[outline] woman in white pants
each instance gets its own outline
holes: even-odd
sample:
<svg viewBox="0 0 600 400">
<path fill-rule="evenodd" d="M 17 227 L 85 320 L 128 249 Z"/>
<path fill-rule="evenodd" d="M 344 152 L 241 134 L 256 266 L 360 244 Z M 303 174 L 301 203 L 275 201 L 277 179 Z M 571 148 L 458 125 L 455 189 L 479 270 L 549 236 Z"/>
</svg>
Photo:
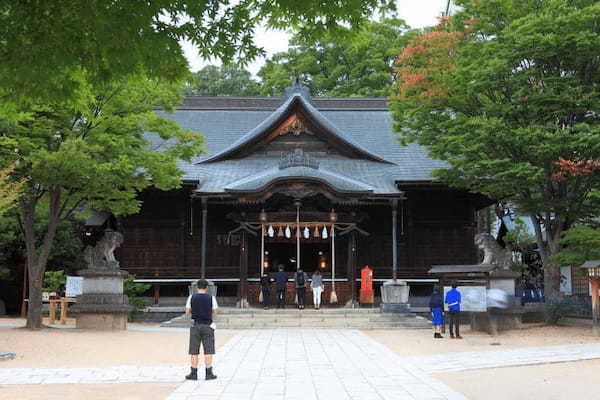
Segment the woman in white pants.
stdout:
<svg viewBox="0 0 600 400">
<path fill-rule="evenodd" d="M 312 279 L 311 286 L 313 294 L 313 299 L 315 310 L 320 309 L 321 301 L 321 296 L 323 292 L 324 288 L 322 276 L 318 269 L 312 274 Z"/>
</svg>

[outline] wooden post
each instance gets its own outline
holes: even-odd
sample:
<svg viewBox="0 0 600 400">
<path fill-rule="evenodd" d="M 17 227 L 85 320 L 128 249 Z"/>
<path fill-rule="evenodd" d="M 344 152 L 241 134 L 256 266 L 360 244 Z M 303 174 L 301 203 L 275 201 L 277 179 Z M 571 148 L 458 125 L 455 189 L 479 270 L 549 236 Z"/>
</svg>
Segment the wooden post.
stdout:
<svg viewBox="0 0 600 400">
<path fill-rule="evenodd" d="M 356 246 L 357 243 L 356 238 L 356 232 L 352 231 L 349 236 L 348 257 L 348 276 L 351 283 L 351 302 L 353 306 L 356 304 L 356 271 L 357 267 Z"/>
<path fill-rule="evenodd" d="M 330 298 L 330 303 L 337 303 L 337 296 L 335 286 L 335 268 L 336 264 L 335 259 L 336 261 L 335 254 L 335 224 L 332 223 L 331 228 L 331 248 L 332 258 L 331 256 L 332 262 L 332 286 Z"/>
<path fill-rule="evenodd" d="M 261 278 L 264 272 L 264 256 L 265 250 L 264 243 L 265 229 L 265 225 L 261 223 L 261 252 L 260 263 L 261 261 L 260 270 L 260 276 Z"/>
<path fill-rule="evenodd" d="M 241 233 L 240 260 L 240 300 L 239 304 L 240 308 L 245 308 L 247 301 L 248 296 L 247 293 L 248 264 L 248 250 L 247 246 L 248 242 L 247 238 L 247 234 L 244 230 Z"/>
<path fill-rule="evenodd" d="M 207 231 L 207 198 L 203 197 L 201 200 L 202 208 L 202 231 L 201 262 L 201 278 L 205 279 L 206 275 L 206 261 Z"/>
<path fill-rule="evenodd" d="M 154 283 L 154 305 L 158 305 L 159 304 L 160 294 L 160 284 L 156 283 L 155 285 Z"/>
<path fill-rule="evenodd" d="M 591 287 L 592 313 L 593 327 L 593 331 L 600 334 L 600 300 L 598 291 L 600 286 L 598 278 L 594 277 L 595 278 L 591 278 Z"/>
<path fill-rule="evenodd" d="M 299 219 L 299 209 L 300 205 L 298 201 L 296 205 L 297 209 L 297 216 L 296 220 L 297 224 L 296 230 L 297 244 L 297 257 L 296 259 L 297 271 L 300 267 L 300 237 L 301 235 Z"/>
<path fill-rule="evenodd" d="M 393 223 L 392 232 L 392 238 L 393 262 L 392 279 L 395 280 L 397 279 L 397 267 L 398 269 L 397 260 L 397 245 L 398 247 L 397 240 L 397 210 L 398 200 L 393 198 L 392 203 L 392 225 Z"/>
</svg>

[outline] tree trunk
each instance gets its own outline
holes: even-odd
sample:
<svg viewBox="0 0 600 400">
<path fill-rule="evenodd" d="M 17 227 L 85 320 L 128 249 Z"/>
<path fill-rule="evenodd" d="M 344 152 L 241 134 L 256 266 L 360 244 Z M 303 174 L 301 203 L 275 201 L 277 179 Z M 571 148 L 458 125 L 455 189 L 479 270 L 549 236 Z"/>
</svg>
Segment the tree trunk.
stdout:
<svg viewBox="0 0 600 400">
<path fill-rule="evenodd" d="M 29 300 L 26 327 L 33 330 L 41 329 L 42 325 L 42 282 L 43 270 L 41 276 L 39 273 L 39 267 L 31 265 L 28 269 L 29 283 Z"/>
<path fill-rule="evenodd" d="M 26 327 L 30 329 L 40 329 L 42 326 L 42 291 L 43 279 L 46 266 L 60 219 L 60 202 L 61 194 L 60 189 L 49 192 L 49 214 L 47 227 L 42 244 L 39 248 L 36 246 L 37 238 L 35 230 L 35 213 L 38 200 L 34 197 L 29 199 L 25 199 L 21 201 L 21 213 L 23 221 L 22 225 L 25 239 L 27 258 L 29 269 L 29 303 Z"/>
<path fill-rule="evenodd" d="M 564 297 L 560 291 L 561 275 L 559 266 L 550 258 L 560 250 L 560 233 L 553 235 L 548 232 L 546 260 L 543 260 L 544 276 L 544 292 L 546 300 L 555 301 L 559 301 Z"/>
<path fill-rule="evenodd" d="M 552 255 L 556 254 L 560 249 L 560 231 L 553 232 L 549 229 L 544 230 L 546 235 L 545 240 L 542 230 L 542 222 L 540 216 L 531 215 L 530 217 L 535 229 L 536 239 L 543 268 L 544 276 L 544 295 L 546 300 L 557 301 L 561 299 L 562 295 L 560 291 L 560 269 L 555 265 L 551 259 Z M 549 226 L 553 221 L 544 221 L 544 226 Z"/>
</svg>

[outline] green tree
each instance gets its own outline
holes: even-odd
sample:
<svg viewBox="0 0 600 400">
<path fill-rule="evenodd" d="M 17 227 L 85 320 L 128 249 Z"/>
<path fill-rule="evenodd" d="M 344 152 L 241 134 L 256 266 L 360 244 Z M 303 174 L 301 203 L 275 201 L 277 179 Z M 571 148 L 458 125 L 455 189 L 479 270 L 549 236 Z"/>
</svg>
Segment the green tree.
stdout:
<svg viewBox="0 0 600 400">
<path fill-rule="evenodd" d="M 251 73 L 242 67 L 237 65 L 219 66 L 209 65 L 196 72 L 191 83 L 186 89 L 187 95 L 210 96 L 255 96 L 259 94 L 260 84 L 252 77 Z"/>
<path fill-rule="evenodd" d="M 286 1 L 249 0 L 240 1 L 222 0 L 203 1 L 181 0 L 151 0 L 140 2 L 121 0 L 20 1 L 0 0 L 0 115 L 14 115 L 18 110 L 20 100 L 28 104 L 78 98 L 78 93 L 88 80 L 109 82 L 117 78 L 142 71 L 154 78 L 179 80 L 189 72 L 180 42 L 189 39 L 203 59 L 217 58 L 227 63 L 235 59 L 249 61 L 264 52 L 253 42 L 254 30 L 260 25 L 282 29 L 294 29 L 308 37 L 312 37 L 347 26 L 356 27 L 376 11 L 394 9 L 393 0 L 353 0 L 324 2 L 320 0 Z M 84 70 L 88 75 L 86 81 L 73 74 L 77 70 Z"/>
<path fill-rule="evenodd" d="M 410 35 L 407 35 L 408 28 L 401 19 L 386 19 L 381 22 L 368 22 L 358 31 L 349 28 L 342 32 L 334 32 L 325 34 L 315 42 L 300 33 L 295 35 L 290 42 L 290 50 L 272 56 L 259 71 L 258 75 L 262 80 L 262 93 L 266 95 L 278 96 L 289 86 L 291 78 L 296 75 L 311 88 L 312 93 L 319 96 L 358 97 L 377 97 L 390 95 L 395 73 L 393 69 L 394 61 Z"/>
<path fill-rule="evenodd" d="M 28 267 L 30 304 L 27 321 L 28 328 L 36 329 L 41 326 L 41 292 L 44 273 L 56 236 L 60 222 L 67 220 L 83 206 L 112 212 L 117 215 L 137 212 L 139 205 L 136 194 L 150 185 L 164 190 L 178 187 L 183 172 L 178 168 L 178 160 L 187 160 L 199 153 L 202 145 L 201 136 L 181 128 L 173 121 L 155 112 L 155 107 L 160 106 L 168 111 L 181 101 L 181 84 L 166 82 L 140 74 L 102 83 L 86 80 L 85 72 L 76 72 L 84 75 L 78 79 L 86 84 L 80 100 L 76 102 L 53 102 L 34 105 L 22 111 L 23 116 L 19 121 L 4 125 L 0 134 L 0 157 L 7 158 L 15 157 L 14 149 L 18 149 L 19 163 L 14 173 L 30 177 L 19 200 L 18 216 L 25 243 Z M 47 210 L 47 217 L 41 227 L 35 218 L 41 210 Z"/>
<path fill-rule="evenodd" d="M 523 214 L 529 215 L 535 228 L 537 243 L 544 267 L 546 295 L 550 298 L 559 298 L 560 275 L 550 257 L 561 249 L 561 234 L 579 220 L 598 213 L 600 178 L 597 172 L 556 178 L 559 158 L 575 161 L 596 159 L 600 151 L 600 121 L 598 117 L 600 77 L 600 2 L 589 0 L 568 2 L 552 0 L 494 0 L 488 1 L 464 0 L 456 2 L 463 8 L 453 19 L 414 40 L 399 57 L 398 97 L 392 101 L 392 112 L 403 143 L 416 142 L 427 147 L 432 156 L 447 161 L 450 168 L 436 171 L 435 176 L 453 186 L 464 188 L 514 203 Z"/>
<path fill-rule="evenodd" d="M 565 246 L 562 250 L 555 255 L 556 260 L 563 265 L 580 265 L 589 260 L 596 260 L 600 259 L 600 227 L 595 227 L 583 225 L 578 225 L 570 229 L 564 233 L 561 243 Z"/>
<path fill-rule="evenodd" d="M 15 168 L 14 164 L 0 170 L 0 216 L 2 215 L 14 207 L 24 183 L 23 180 L 14 182 L 11 178 L 11 175 Z"/>
</svg>

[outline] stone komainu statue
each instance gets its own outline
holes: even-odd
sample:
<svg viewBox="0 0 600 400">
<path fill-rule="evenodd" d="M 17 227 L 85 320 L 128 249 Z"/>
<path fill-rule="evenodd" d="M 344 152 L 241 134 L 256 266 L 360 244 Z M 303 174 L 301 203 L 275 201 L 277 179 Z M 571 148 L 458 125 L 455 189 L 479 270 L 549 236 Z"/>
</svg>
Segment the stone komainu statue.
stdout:
<svg viewBox="0 0 600 400">
<path fill-rule="evenodd" d="M 477 246 L 484 251 L 484 258 L 481 264 L 492 264 L 504 269 L 510 269 L 512 262 L 512 252 L 508 249 L 502 248 L 492 236 L 488 233 L 481 233 L 476 235 L 474 241 Z"/>
<path fill-rule="evenodd" d="M 88 264 L 88 268 L 104 268 L 119 269 L 119 264 L 114 255 L 114 250 L 123 243 L 123 235 L 119 232 L 110 230 L 106 230 L 102 238 L 97 242 L 95 246 L 87 246 L 84 251 L 84 258 Z"/>
</svg>

